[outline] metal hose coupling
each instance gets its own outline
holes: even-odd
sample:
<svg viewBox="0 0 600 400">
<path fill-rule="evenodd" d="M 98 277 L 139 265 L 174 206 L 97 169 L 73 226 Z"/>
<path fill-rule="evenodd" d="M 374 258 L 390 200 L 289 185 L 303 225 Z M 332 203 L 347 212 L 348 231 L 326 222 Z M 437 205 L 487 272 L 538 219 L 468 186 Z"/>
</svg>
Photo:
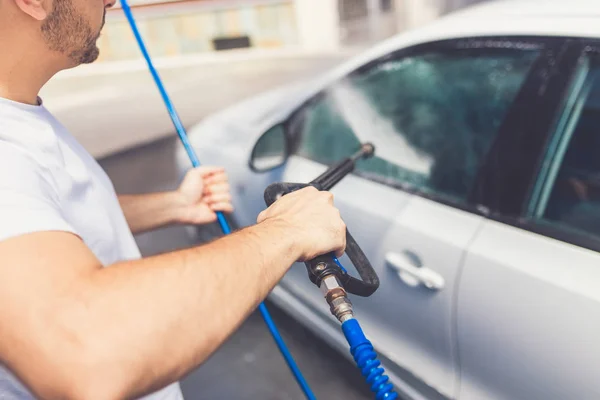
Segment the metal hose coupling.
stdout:
<svg viewBox="0 0 600 400">
<path fill-rule="evenodd" d="M 371 390 L 375 395 L 375 400 L 394 400 L 398 399 L 398 395 L 395 391 L 378 359 L 371 342 L 367 340 L 357 320 L 355 319 L 352 304 L 348 298 L 345 290 L 336 276 L 332 274 L 323 278 L 321 282 L 320 287 L 330 307 L 331 312 L 342 324 L 342 329 L 349 344 L 351 353 L 361 372 L 369 385 Z"/>
<path fill-rule="evenodd" d="M 345 290 L 338 279 L 335 275 L 328 275 L 322 279 L 320 287 L 325 297 L 327 302 L 330 306 L 331 313 L 342 323 L 354 317 L 354 314 L 352 304 L 349 299 Z"/>
</svg>

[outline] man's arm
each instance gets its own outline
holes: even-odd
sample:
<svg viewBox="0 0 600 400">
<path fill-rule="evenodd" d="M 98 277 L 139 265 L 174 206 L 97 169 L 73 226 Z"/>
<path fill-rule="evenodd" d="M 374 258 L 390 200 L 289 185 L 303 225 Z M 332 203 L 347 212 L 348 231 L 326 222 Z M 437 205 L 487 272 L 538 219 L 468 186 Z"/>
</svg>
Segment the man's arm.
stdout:
<svg viewBox="0 0 600 400">
<path fill-rule="evenodd" d="M 180 194 L 176 191 L 170 192 L 161 192 L 145 194 L 131 195 L 119 195 L 118 199 L 131 231 L 135 234 L 141 233 L 162 227 L 175 224 L 179 224 L 182 218 L 182 210 L 185 204 L 184 200 Z"/>
<path fill-rule="evenodd" d="M 132 233 L 140 233 L 173 224 L 207 224 L 216 220 L 216 211 L 229 212 L 233 211 L 227 176 L 224 170 L 218 167 L 199 167 L 188 172 L 177 190 L 166 192 L 137 195 L 119 195 L 119 201 Z"/>
<path fill-rule="evenodd" d="M 292 263 L 332 251 L 341 252 L 345 246 L 345 228 L 329 194 L 307 188 L 283 197 L 258 217 L 258 224 L 200 247 L 134 261 L 122 262 L 104 269 L 80 239 L 70 233 L 50 232 L 29 234 L 0 242 L 0 359 L 10 368 L 41 398 L 90 399 L 111 399 L 139 397 L 177 380 L 203 362 L 241 323 L 282 277 Z"/>
</svg>

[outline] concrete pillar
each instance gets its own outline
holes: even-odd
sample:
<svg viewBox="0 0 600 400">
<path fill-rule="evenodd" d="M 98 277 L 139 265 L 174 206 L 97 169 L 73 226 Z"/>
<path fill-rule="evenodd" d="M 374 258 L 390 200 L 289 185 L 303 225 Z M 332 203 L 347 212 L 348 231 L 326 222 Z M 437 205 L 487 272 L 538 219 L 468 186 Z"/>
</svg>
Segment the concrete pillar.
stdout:
<svg viewBox="0 0 600 400">
<path fill-rule="evenodd" d="M 405 30 L 415 28 L 427 23 L 435 19 L 440 16 L 443 6 L 444 0 L 395 0 L 396 13 L 400 21 L 399 25 Z"/>
<path fill-rule="evenodd" d="M 394 0 L 396 13 L 399 27 L 404 30 L 419 27 L 440 17 L 448 13 L 470 5 L 482 2 L 487 0 Z"/>
<path fill-rule="evenodd" d="M 368 21 L 370 37 L 376 41 L 380 40 L 381 36 L 381 15 L 380 0 L 367 0 L 368 17 Z"/>
<path fill-rule="evenodd" d="M 340 47 L 340 25 L 337 0 L 295 0 L 294 4 L 298 34 L 300 45 L 305 50 L 318 52 L 335 50 Z"/>
</svg>

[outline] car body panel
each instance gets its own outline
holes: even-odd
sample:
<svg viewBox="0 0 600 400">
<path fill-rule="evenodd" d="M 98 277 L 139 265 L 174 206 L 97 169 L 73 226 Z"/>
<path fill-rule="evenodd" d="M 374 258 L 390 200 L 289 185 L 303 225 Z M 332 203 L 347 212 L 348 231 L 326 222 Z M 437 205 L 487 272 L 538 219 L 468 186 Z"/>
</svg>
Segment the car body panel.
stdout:
<svg viewBox="0 0 600 400">
<path fill-rule="evenodd" d="M 597 373 L 600 369 L 600 347 L 597 343 L 600 332 L 600 292 L 597 287 L 600 280 L 600 254 L 494 221 L 487 221 L 469 249 L 462 275 L 457 307 L 458 341 L 462 371 L 460 399 L 600 399 L 600 386 L 597 380 Z"/>
<path fill-rule="evenodd" d="M 454 312 L 455 290 L 464 256 L 464 250 L 476 234 L 483 220 L 481 216 L 451 207 L 414 195 L 396 218 L 384 241 L 376 249 L 371 261 L 376 265 L 385 266 L 385 270 L 380 272 L 380 277 L 383 282 L 377 297 L 367 299 L 357 304 L 357 315 L 372 326 L 371 339 L 385 349 L 386 356 L 403 369 L 409 371 L 427 386 L 435 389 L 444 398 L 454 398 L 457 391 L 458 372 L 455 347 Z M 400 261 L 421 269 L 426 268 L 443 278 L 444 286 L 438 290 L 429 288 L 396 269 L 391 256 L 401 256 Z"/>
</svg>

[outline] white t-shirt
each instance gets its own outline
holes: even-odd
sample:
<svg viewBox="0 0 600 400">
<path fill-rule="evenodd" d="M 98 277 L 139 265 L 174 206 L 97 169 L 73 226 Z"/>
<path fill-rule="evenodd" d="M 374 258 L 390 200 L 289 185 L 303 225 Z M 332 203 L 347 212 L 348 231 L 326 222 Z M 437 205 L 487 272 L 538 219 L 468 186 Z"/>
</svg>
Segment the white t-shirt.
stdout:
<svg viewBox="0 0 600 400">
<path fill-rule="evenodd" d="M 23 234 L 41 231 L 65 231 L 77 234 L 105 266 L 121 261 L 140 258 L 140 252 L 129 228 L 110 179 L 95 160 L 43 106 L 32 106 L 0 98 L 0 241 Z M 0 363 L 0 400 L 29 399 L 34 398 L 13 375 Z M 175 383 L 145 398 L 155 400 L 182 400 L 179 384 Z"/>
</svg>

